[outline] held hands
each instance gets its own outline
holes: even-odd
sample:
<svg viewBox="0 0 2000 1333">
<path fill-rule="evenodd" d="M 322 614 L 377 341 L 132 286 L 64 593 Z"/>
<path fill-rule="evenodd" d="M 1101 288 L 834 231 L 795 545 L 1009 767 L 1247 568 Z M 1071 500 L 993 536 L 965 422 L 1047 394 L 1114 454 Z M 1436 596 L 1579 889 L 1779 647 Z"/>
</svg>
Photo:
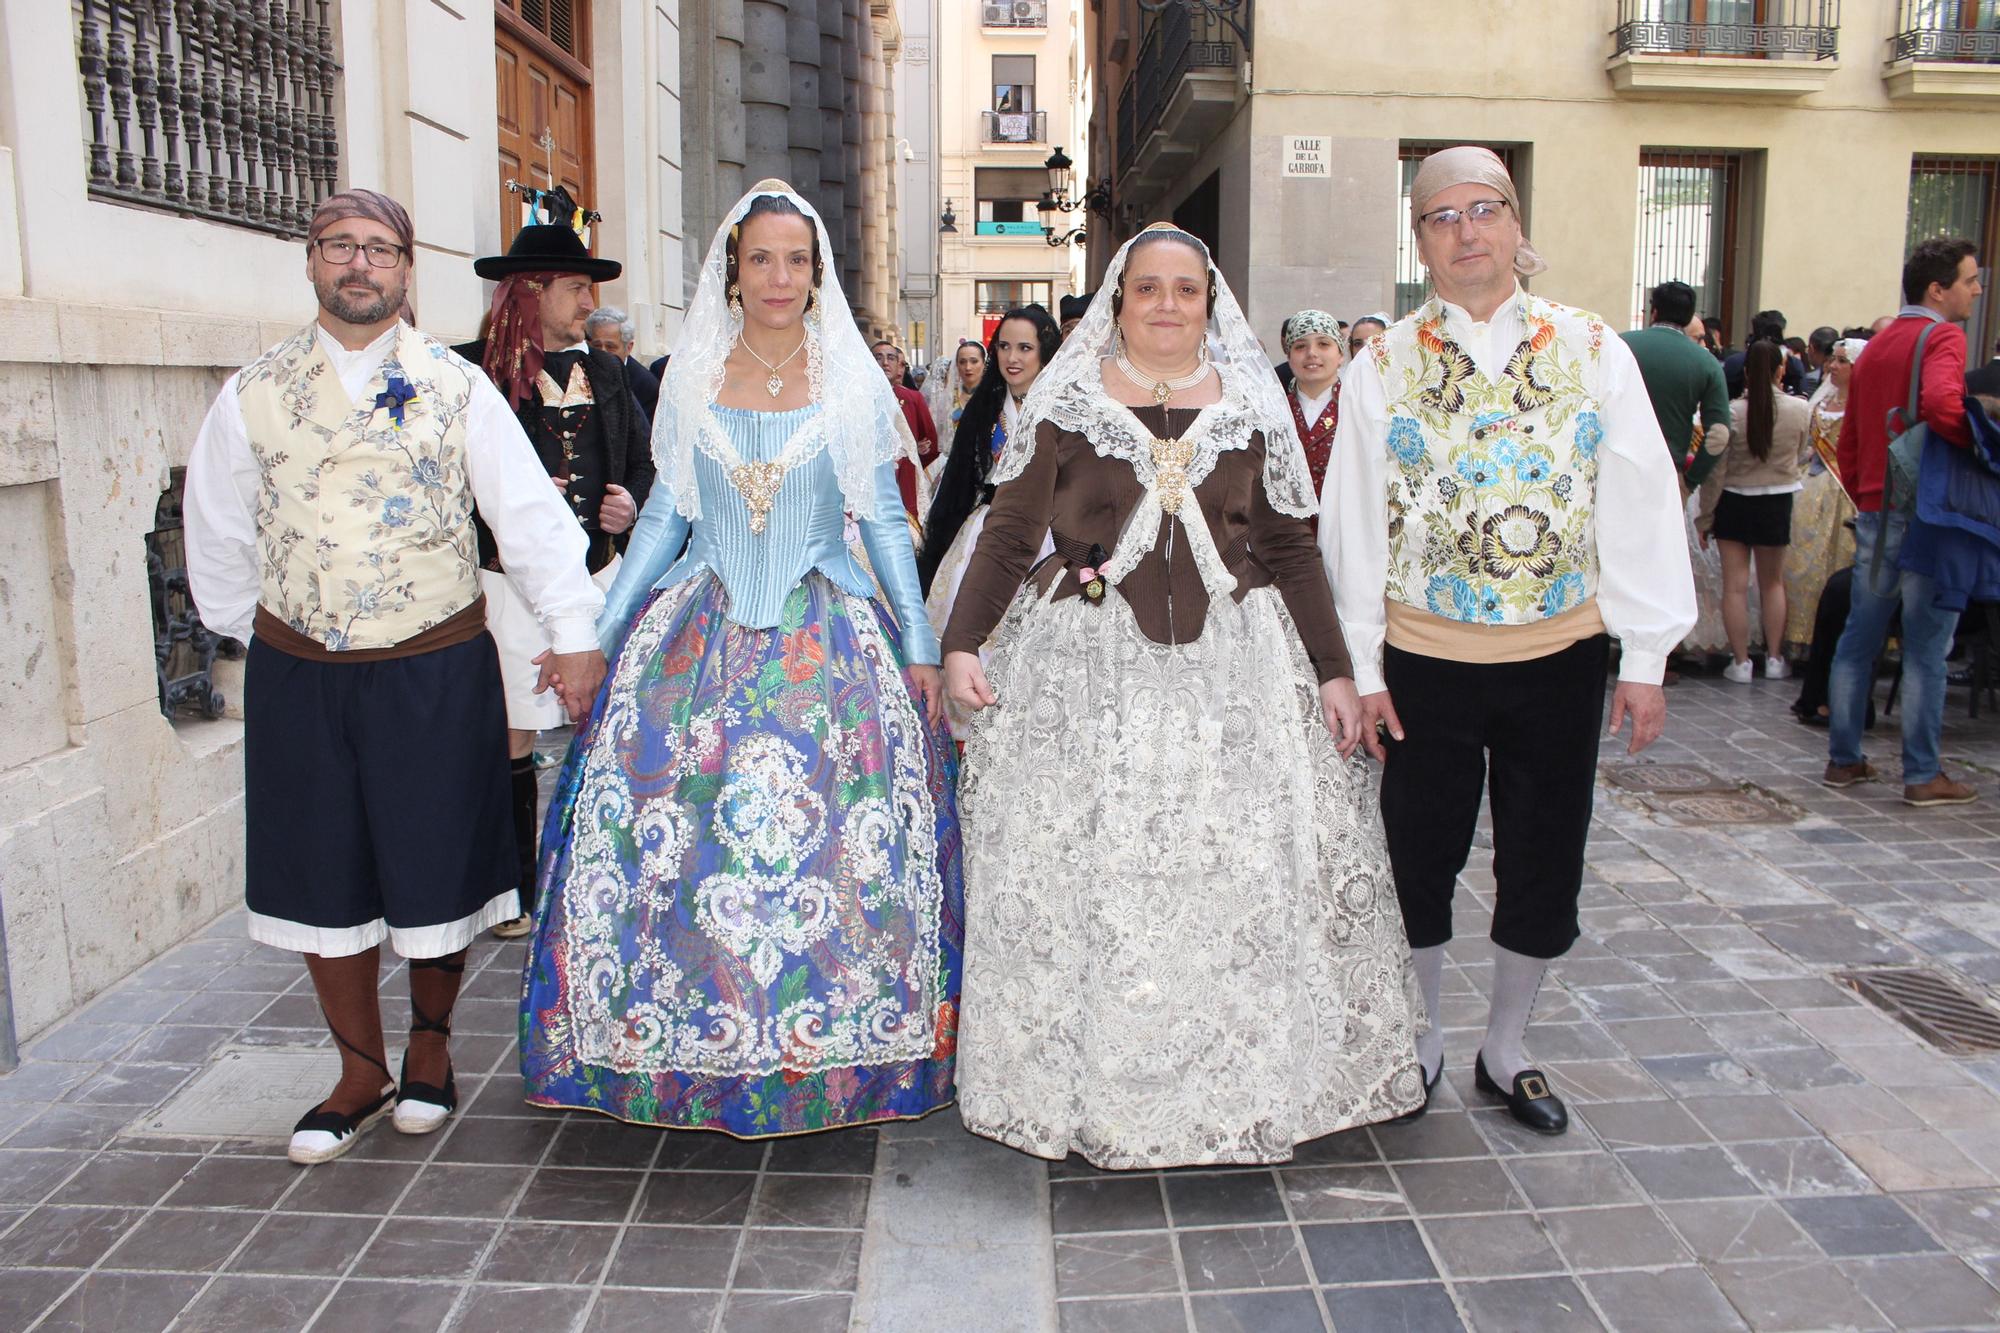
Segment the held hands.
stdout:
<svg viewBox="0 0 2000 1333">
<path fill-rule="evenodd" d="M 1351 757 L 1356 747 L 1364 742 L 1362 702 L 1352 678 L 1341 677 L 1324 682 L 1318 687 L 1325 722 L 1342 759 Z"/>
<path fill-rule="evenodd" d="M 573 725 L 581 726 L 588 718 L 590 707 L 607 671 L 606 661 L 600 649 L 593 648 L 580 653 L 558 654 L 551 647 L 532 660 L 541 670 L 534 693 L 539 694 L 554 688 Z"/>
<path fill-rule="evenodd" d="M 963 651 L 945 653 L 943 670 L 945 689 L 950 699 L 969 712 L 977 712 L 998 702 L 987 680 L 977 654 Z"/>
<path fill-rule="evenodd" d="M 601 531 L 609 535 L 617 535 L 630 529 L 637 517 L 637 506 L 628 490 L 618 485 L 607 485 L 605 496 L 599 507 L 598 524 Z"/>
<path fill-rule="evenodd" d="M 1658 739 L 1663 732 L 1666 718 L 1666 703 L 1662 686 L 1620 681 L 1615 688 L 1609 716 L 1608 734 L 1615 736 L 1619 733 L 1625 719 L 1629 714 L 1633 725 L 1627 754 L 1636 755 Z"/>
<path fill-rule="evenodd" d="M 942 676 L 938 667 L 925 664 L 914 664 L 906 668 L 924 700 L 926 720 L 934 727 L 944 719 L 944 686 Z"/>
</svg>

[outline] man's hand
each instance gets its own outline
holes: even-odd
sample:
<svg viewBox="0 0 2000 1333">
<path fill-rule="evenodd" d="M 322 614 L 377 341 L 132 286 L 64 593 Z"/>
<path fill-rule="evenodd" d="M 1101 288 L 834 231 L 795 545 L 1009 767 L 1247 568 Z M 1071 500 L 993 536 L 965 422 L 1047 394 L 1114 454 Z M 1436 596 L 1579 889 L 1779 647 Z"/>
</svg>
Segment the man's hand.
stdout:
<svg viewBox="0 0 2000 1333">
<path fill-rule="evenodd" d="M 1324 682 L 1318 688 L 1326 726 L 1336 743 L 1337 750 L 1343 759 L 1350 757 L 1363 740 L 1363 724 L 1360 697 L 1351 678 L 1342 677 Z"/>
<path fill-rule="evenodd" d="M 1400 742 L 1404 739 L 1404 732 L 1388 690 L 1359 696 L 1361 741 L 1370 756 L 1380 761 L 1386 760 L 1386 748 L 1382 736 L 1384 729 L 1388 736 Z"/>
<path fill-rule="evenodd" d="M 626 532 L 635 522 L 637 515 L 637 506 L 628 490 L 616 485 L 607 485 L 605 496 L 600 505 L 598 516 L 598 525 L 601 531 L 611 536 Z"/>
<path fill-rule="evenodd" d="M 1660 686 L 1621 681 L 1616 686 L 1610 711 L 1608 734 L 1617 736 L 1628 714 L 1633 725 L 1627 754 L 1637 755 L 1661 736 L 1666 718 L 1666 704 L 1663 690 Z"/>
<path fill-rule="evenodd" d="M 934 727 L 944 719 L 944 689 L 941 672 L 938 667 L 925 664 L 912 664 L 908 670 L 924 701 L 927 721 Z"/>
<path fill-rule="evenodd" d="M 590 708 L 607 670 L 605 658 L 599 649 L 593 648 L 580 653 L 558 654 L 550 648 L 532 660 L 541 670 L 534 692 L 538 694 L 552 688 L 556 689 L 571 722 L 579 727 L 587 720 Z"/>
<path fill-rule="evenodd" d="M 946 692 L 951 699 L 969 712 L 977 712 L 998 702 L 988 682 L 977 654 L 963 651 L 946 653 L 943 667 Z"/>
</svg>

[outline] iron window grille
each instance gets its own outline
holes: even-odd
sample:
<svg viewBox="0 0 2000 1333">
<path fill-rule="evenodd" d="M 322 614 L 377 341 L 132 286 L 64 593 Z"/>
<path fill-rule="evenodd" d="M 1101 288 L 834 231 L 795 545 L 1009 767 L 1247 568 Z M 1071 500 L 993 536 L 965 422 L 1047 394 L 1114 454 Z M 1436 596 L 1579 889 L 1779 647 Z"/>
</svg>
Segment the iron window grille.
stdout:
<svg viewBox="0 0 2000 1333">
<path fill-rule="evenodd" d="M 1840 0 L 1619 0 L 1614 38 L 1617 55 L 1637 53 L 1721 57 L 1833 59 L 1838 55 Z"/>
<path fill-rule="evenodd" d="M 2000 63 L 2000 0 L 1900 0 L 1896 31 L 1891 40 L 1891 59 L 1933 62 Z"/>
</svg>

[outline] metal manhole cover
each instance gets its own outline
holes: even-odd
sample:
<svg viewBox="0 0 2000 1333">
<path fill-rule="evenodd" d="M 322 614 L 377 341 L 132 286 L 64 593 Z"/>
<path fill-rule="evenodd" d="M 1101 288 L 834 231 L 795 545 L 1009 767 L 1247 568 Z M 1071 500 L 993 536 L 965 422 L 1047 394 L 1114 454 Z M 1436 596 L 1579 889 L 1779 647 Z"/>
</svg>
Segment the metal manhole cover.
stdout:
<svg viewBox="0 0 2000 1333">
<path fill-rule="evenodd" d="M 1677 792 L 1642 797 L 1643 805 L 1656 812 L 1690 824 L 1790 824 L 1795 817 L 1774 803 L 1750 791 L 1724 789 L 1715 791 Z"/>
<path fill-rule="evenodd" d="M 1627 791 L 1639 793 L 1682 793 L 1724 791 L 1732 792 L 1736 789 L 1734 784 L 1698 766 L 1683 764 L 1635 764 L 1605 767 L 1606 775 L 1613 785 Z"/>
<path fill-rule="evenodd" d="M 239 1048 L 222 1049 L 215 1061 L 165 1104 L 134 1122 L 125 1133 L 150 1137 L 180 1137 L 202 1139 L 287 1139 L 301 1111 L 324 1098 L 339 1072 L 338 1057 L 326 1048 Z"/>
<path fill-rule="evenodd" d="M 2000 1051 L 2000 1014 L 1978 997 L 1941 974 L 1921 969 L 1910 968 L 1839 972 L 1834 979 L 1855 989 L 1861 996 L 1947 1054 L 1969 1055 Z"/>
</svg>

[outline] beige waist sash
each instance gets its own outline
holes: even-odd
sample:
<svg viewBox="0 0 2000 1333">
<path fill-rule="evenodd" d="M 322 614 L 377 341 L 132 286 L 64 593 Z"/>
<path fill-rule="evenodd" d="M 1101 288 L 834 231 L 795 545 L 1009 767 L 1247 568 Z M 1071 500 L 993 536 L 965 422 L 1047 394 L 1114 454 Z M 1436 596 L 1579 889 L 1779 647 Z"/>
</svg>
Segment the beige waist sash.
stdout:
<svg viewBox="0 0 2000 1333">
<path fill-rule="evenodd" d="M 1500 663 L 1524 661 L 1547 656 L 1606 631 L 1593 597 L 1567 612 L 1523 625 L 1474 625 L 1429 613 L 1392 599 L 1386 602 L 1386 643 L 1403 651 L 1424 656 L 1469 663 Z"/>
</svg>

